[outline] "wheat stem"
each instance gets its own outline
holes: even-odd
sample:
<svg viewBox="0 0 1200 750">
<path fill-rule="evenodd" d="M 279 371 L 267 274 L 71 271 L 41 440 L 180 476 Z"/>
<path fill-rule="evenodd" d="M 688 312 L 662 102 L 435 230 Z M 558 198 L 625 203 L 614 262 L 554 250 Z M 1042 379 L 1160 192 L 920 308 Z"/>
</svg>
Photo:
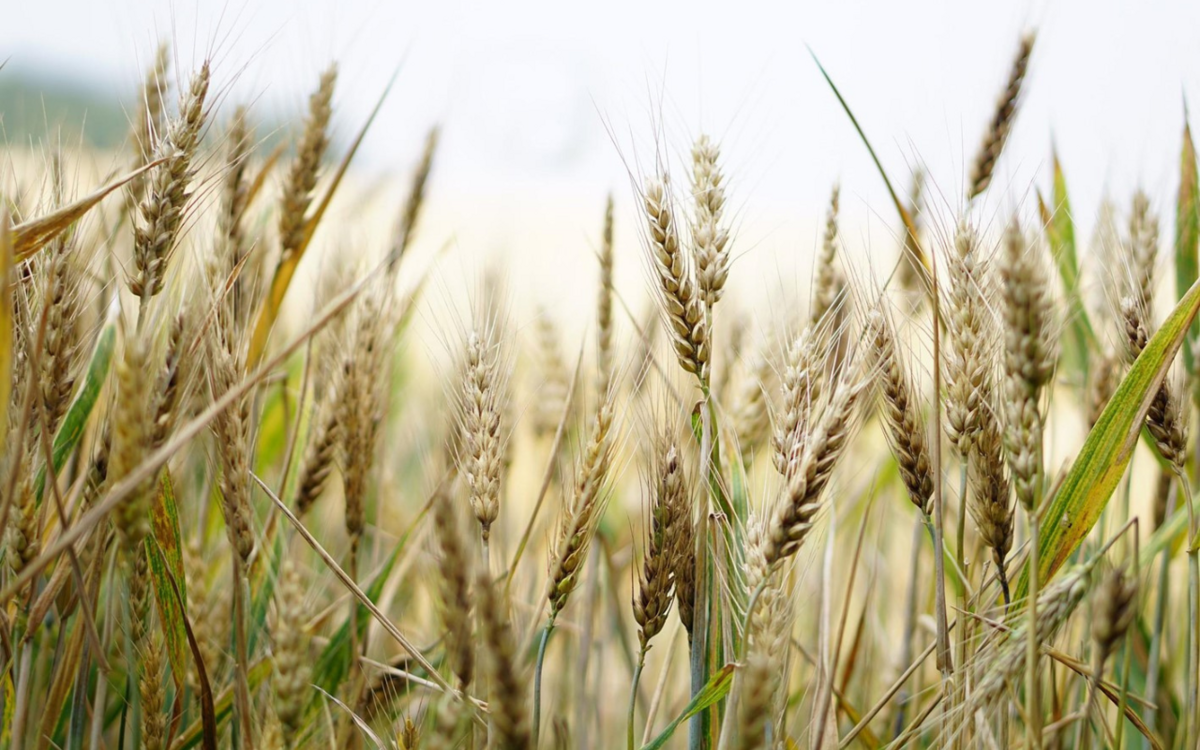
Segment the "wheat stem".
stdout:
<svg viewBox="0 0 1200 750">
<path fill-rule="evenodd" d="M 1038 636 L 1040 627 L 1028 627 L 1026 653 L 1026 717 L 1029 724 L 1027 730 L 1031 749 L 1038 750 L 1042 745 L 1040 678 L 1037 667 L 1037 659 L 1040 647 Z M 1027 622 L 1038 623 L 1037 604 L 1039 593 L 1039 522 L 1035 502 L 1034 509 L 1027 512 L 1029 527 L 1029 549 L 1027 567 L 1029 584 L 1027 602 Z"/>
<path fill-rule="evenodd" d="M 640 651 L 635 670 L 632 678 L 627 713 L 627 731 L 626 742 L 627 750 L 635 750 L 635 734 L 634 727 L 638 690 L 645 662 L 647 648 L 643 647 Z"/>
<path fill-rule="evenodd" d="M 540 637 L 535 666 L 534 681 L 532 732 L 532 748 L 537 749 L 540 730 L 542 681 L 545 656 L 550 636 L 554 628 L 555 616 L 551 615 Z"/>
</svg>

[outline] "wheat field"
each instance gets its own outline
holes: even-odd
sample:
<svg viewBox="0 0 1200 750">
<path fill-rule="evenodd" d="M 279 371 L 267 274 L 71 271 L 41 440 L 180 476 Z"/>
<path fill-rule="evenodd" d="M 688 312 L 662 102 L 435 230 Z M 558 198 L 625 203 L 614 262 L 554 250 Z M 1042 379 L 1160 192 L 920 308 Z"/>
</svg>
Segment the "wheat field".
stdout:
<svg viewBox="0 0 1200 750">
<path fill-rule="evenodd" d="M 1034 32 L 1023 34 L 962 176 L 963 196 L 949 201 L 918 169 L 886 168 L 831 73 L 819 72 L 887 187 L 897 240 L 875 240 L 867 254 L 849 251 L 840 211 L 849 186 L 830 185 L 817 254 L 797 293 L 764 309 L 731 280 L 744 270 L 735 192 L 718 137 L 698 132 L 681 144 L 656 133 L 631 163 L 628 189 L 597 203 L 585 250 L 594 284 L 583 326 L 527 290 L 543 272 L 469 255 L 421 221 L 442 154 L 439 122 L 409 148 L 413 165 L 384 218 L 361 232 L 372 194 L 353 161 L 373 119 L 337 123 L 338 65 L 314 78 L 305 108 L 268 139 L 253 105 L 236 102 L 210 59 L 181 70 L 168 42 L 152 53 L 118 154 L 65 146 L 50 128 L 32 148 L 9 147 L 0 184 L 0 605 L 0 745 L 13 748 L 804 748 L 1200 748 L 1200 521 L 1193 508 L 1200 458 L 1189 424 L 1200 404 L 1200 196 L 1196 150 L 1185 120 L 1171 192 L 1112 196 L 1089 238 L 1076 231 L 1066 173 L 1055 154 L 1028 192 L 995 178 L 1037 59 Z"/>
</svg>

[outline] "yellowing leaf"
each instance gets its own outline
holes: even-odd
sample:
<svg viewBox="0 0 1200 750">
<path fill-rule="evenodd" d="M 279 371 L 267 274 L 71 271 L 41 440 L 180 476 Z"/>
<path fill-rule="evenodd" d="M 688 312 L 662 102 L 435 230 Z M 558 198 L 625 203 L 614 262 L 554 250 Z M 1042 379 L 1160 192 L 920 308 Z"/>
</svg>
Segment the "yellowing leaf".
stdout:
<svg viewBox="0 0 1200 750">
<path fill-rule="evenodd" d="M 153 539 L 145 540 L 155 596 L 173 678 L 177 690 L 182 688 L 183 680 L 187 672 L 188 643 L 181 601 L 186 602 L 186 588 L 177 505 L 169 472 L 165 470 L 160 475 L 159 491 L 152 512 Z M 179 593 L 178 598 L 175 593 L 177 587 Z"/>
<path fill-rule="evenodd" d="M 1086 440 L 1067 475 L 1043 515 L 1039 552 L 1039 582 L 1049 581 L 1089 533 L 1099 517 L 1130 462 L 1148 410 L 1186 336 L 1189 327 L 1200 310 L 1200 281 L 1193 284 L 1147 345 L 1119 386 Z M 1028 574 L 1023 574 L 1015 598 L 1022 599 L 1028 591 Z"/>
<path fill-rule="evenodd" d="M 111 193 L 135 178 L 162 163 L 161 159 L 150 163 L 137 170 L 109 182 L 92 193 L 46 215 L 22 223 L 12 228 L 10 232 L 13 251 L 17 262 L 22 261 L 36 253 L 46 244 L 80 218 Z"/>
<path fill-rule="evenodd" d="M 252 365 L 257 365 L 265 351 L 267 339 L 275 322 L 292 279 L 304 254 L 314 235 L 316 230 L 352 160 L 396 80 L 397 70 L 385 88 L 371 113 L 357 134 L 339 165 L 323 197 L 306 222 L 303 242 L 281 262 L 277 268 L 268 292 L 259 310 L 251 337 L 247 362 Z"/>
</svg>

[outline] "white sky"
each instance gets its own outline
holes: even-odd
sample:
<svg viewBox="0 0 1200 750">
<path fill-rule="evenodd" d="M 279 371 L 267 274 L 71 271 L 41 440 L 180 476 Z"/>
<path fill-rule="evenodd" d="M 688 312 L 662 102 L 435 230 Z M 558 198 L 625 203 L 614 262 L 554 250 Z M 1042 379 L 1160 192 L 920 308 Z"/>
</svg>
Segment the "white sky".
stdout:
<svg viewBox="0 0 1200 750">
<path fill-rule="evenodd" d="M 0 31 L 0 53 L 18 67 L 86 77 L 116 95 L 133 91 L 158 37 L 173 36 L 183 69 L 214 49 L 219 80 L 233 83 L 232 100 L 260 99 L 264 106 L 298 113 L 321 68 L 333 58 L 342 65 L 334 120 L 347 139 L 369 110 L 393 68 L 404 59 L 399 81 L 364 148 L 360 166 L 402 175 L 414 161 L 424 129 L 437 120 L 446 126 L 435 184 L 458 240 L 518 246 L 531 231 L 539 246 L 573 244 L 577 256 L 595 234 L 603 193 L 612 188 L 629 210 L 633 195 L 624 160 L 644 165 L 655 157 L 654 121 L 661 119 L 664 149 L 678 157 L 702 129 L 720 139 L 743 229 L 739 247 L 769 266 L 798 248 L 810 251 L 831 183 L 842 182 L 845 223 L 860 240 L 886 242 L 895 218 L 875 169 L 805 49 L 810 44 L 846 95 L 895 180 L 906 186 L 911 163 L 923 162 L 950 206 L 960 205 L 964 171 L 985 127 L 1022 30 L 1036 26 L 1040 32 L 1022 111 L 995 184 L 1014 189 L 997 203 L 1012 208 L 1033 182 L 1046 186 L 1051 137 L 1057 142 L 1085 238 L 1101 195 L 1110 193 L 1124 205 L 1135 186 L 1147 187 L 1168 221 L 1176 183 L 1184 97 L 1200 105 L 1200 2 L 1061 0 L 1049 2 L 677 2 L 428 2 L 277 0 L 221 3 L 136 0 L 6 1 Z M 474 212 L 486 218 L 487 234 L 471 235 Z"/>
</svg>

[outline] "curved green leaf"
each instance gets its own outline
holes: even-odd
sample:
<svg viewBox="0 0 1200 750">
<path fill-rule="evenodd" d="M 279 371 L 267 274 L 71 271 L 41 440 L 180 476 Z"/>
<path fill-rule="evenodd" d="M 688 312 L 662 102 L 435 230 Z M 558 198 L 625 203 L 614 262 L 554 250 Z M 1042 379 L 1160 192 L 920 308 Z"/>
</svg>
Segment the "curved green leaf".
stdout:
<svg viewBox="0 0 1200 750">
<path fill-rule="evenodd" d="M 1185 123 L 1180 161 L 1180 182 L 1177 197 L 1174 256 L 1177 295 L 1182 297 L 1198 277 L 1198 250 L 1200 246 L 1200 217 L 1198 200 L 1197 157 L 1191 131 L 1185 114 Z M 1194 376 L 1197 370 L 1191 345 L 1183 347 L 1184 359 L 1189 374 Z M 1189 342 L 1194 344 L 1200 334 L 1200 323 L 1193 323 L 1188 336 Z"/>
<path fill-rule="evenodd" d="M 697 693 L 687 705 L 682 713 L 678 716 L 651 742 L 643 746 L 641 750 L 657 750 L 664 747 L 675 731 L 681 724 L 697 714 L 724 699 L 731 687 L 735 668 L 735 664 L 727 664 L 716 672 L 702 690 Z"/>
</svg>

